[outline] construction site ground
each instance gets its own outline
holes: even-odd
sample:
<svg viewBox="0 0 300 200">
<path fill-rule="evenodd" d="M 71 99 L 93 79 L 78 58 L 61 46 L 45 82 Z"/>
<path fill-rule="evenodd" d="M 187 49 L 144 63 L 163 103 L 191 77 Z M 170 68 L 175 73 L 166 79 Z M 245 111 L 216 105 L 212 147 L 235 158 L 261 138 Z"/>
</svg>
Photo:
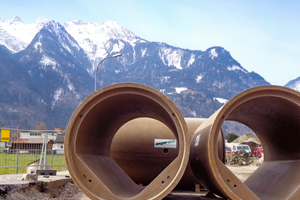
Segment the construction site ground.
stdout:
<svg viewBox="0 0 300 200">
<path fill-rule="evenodd" d="M 0 175 L 0 199 L 16 200 L 17 199 L 26 199 L 35 200 L 39 199 L 46 200 L 50 199 L 65 200 L 63 199 L 90 200 L 85 194 L 80 191 L 70 176 L 68 171 L 63 171 L 61 172 L 57 172 L 57 175 L 53 176 L 43 175 L 39 175 L 37 181 L 31 180 L 24 180 L 24 174 L 6 175 Z M 203 199 L 212 199 L 204 197 L 208 191 L 202 191 L 199 193 L 191 192 L 173 191 L 164 199 L 199 199 L 200 196 L 202 200 Z M 258 167 L 254 165 L 250 165 L 248 166 L 227 166 L 239 179 L 243 181 L 247 179 Z"/>
</svg>

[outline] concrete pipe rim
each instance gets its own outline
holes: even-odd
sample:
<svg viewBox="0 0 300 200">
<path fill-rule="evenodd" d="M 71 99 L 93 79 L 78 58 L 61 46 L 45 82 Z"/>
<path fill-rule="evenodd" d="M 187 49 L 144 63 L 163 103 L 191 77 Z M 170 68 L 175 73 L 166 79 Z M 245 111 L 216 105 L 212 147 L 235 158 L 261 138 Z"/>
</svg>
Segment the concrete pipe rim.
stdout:
<svg viewBox="0 0 300 200">
<path fill-rule="evenodd" d="M 156 199 L 165 197 L 177 184 L 180 180 L 184 172 L 188 162 L 189 154 L 189 140 L 187 132 L 187 126 L 184 119 L 176 105 L 167 97 L 163 94 L 155 89 L 145 85 L 134 83 L 119 83 L 102 88 L 89 96 L 80 104 L 73 114 L 70 120 L 66 131 L 65 142 L 65 151 L 67 166 L 74 181 L 83 192 L 92 199 L 139 199 L 143 198 Z M 109 146 L 101 147 L 102 149 L 87 147 L 83 148 L 77 146 L 83 146 L 90 142 L 97 144 L 96 139 L 90 140 L 83 137 L 83 131 L 92 132 L 93 137 L 98 137 L 96 131 L 89 127 L 88 120 L 92 121 L 92 125 L 95 129 L 106 128 L 107 132 L 103 131 L 106 141 L 111 141 L 117 129 L 130 120 L 140 117 L 148 117 L 157 119 L 167 125 L 176 135 L 178 141 L 179 151 L 178 155 L 170 165 L 147 186 L 142 188 L 133 186 L 127 194 L 118 191 L 122 186 L 126 187 L 126 184 L 133 184 L 127 178 L 109 158 Z M 119 184 L 112 181 L 107 181 L 107 177 L 102 177 L 97 171 L 92 163 L 97 161 L 92 160 L 98 156 L 109 160 L 110 164 L 105 167 L 111 165 L 116 168 L 121 177 L 120 182 L 124 181 L 124 183 L 120 183 L 120 188 L 115 188 L 114 184 Z M 82 178 L 82 170 L 76 168 L 81 168 L 88 171 L 84 176 L 89 177 L 93 177 L 93 179 L 86 178 L 91 182 L 97 182 L 99 187 L 97 188 L 85 182 L 85 178 Z M 105 112 L 106 118 L 98 115 L 96 111 Z M 100 125 L 96 125 L 100 119 L 105 121 L 110 125 L 106 125 L 104 122 Z M 96 191 L 101 189 L 104 195 L 99 195 Z M 114 125 L 107 117 L 117 121 Z M 90 156 L 85 163 L 81 161 Z M 124 104 L 129 108 L 120 108 Z M 98 164 L 107 165 L 102 163 L 101 158 Z M 113 108 L 113 114 L 108 113 Z M 118 118 L 118 113 L 122 116 Z M 107 185 L 103 184 L 106 180 Z M 107 172 L 113 175 L 113 172 Z M 119 100 L 121 97 L 124 101 Z M 131 107 L 134 111 L 130 111 Z M 116 128 L 112 127 L 116 124 Z"/>
<path fill-rule="evenodd" d="M 248 89 L 238 94 L 231 99 L 222 107 L 217 111 L 217 115 L 213 124 L 210 131 L 210 135 L 208 143 L 209 148 L 208 149 L 210 158 L 209 159 L 211 166 L 218 166 L 216 167 L 212 167 L 211 169 L 214 176 L 219 182 L 224 191 L 228 194 L 230 198 L 239 198 L 235 193 L 235 189 L 230 189 L 228 186 L 227 180 L 223 179 L 220 173 L 221 165 L 215 152 L 216 140 L 218 131 L 221 129 L 223 123 L 228 119 L 239 122 L 245 125 L 245 120 L 242 122 L 236 119 L 238 115 L 234 116 L 235 109 L 242 106 L 250 101 L 254 101 L 259 98 L 273 99 L 277 99 L 284 104 L 295 104 L 295 107 L 300 107 L 300 93 L 292 89 L 280 86 L 270 85 L 265 85 L 263 86 L 259 86 Z M 253 130 L 257 135 L 261 141 L 261 142 L 264 147 L 265 161 L 282 161 L 282 157 L 275 155 L 268 150 L 272 144 L 266 144 L 266 139 L 262 137 L 262 132 L 266 131 L 262 129 L 257 132 L 255 131 L 257 127 L 253 128 L 253 124 L 247 124 L 247 126 Z M 253 197 L 255 198 L 256 194 L 255 193 Z M 237 185 L 233 186 L 237 188 Z M 290 156 L 291 158 L 294 156 Z M 271 156 L 268 155 L 271 154 Z"/>
</svg>

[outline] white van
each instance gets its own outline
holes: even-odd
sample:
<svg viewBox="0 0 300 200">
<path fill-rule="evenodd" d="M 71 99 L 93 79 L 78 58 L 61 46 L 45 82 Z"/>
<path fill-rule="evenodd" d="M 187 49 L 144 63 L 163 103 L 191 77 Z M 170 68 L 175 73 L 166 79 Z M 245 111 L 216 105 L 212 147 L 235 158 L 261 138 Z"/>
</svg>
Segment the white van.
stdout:
<svg viewBox="0 0 300 200">
<path fill-rule="evenodd" d="M 250 145 L 237 144 L 239 145 L 233 145 L 232 150 L 232 152 L 241 151 L 239 150 L 244 150 L 248 153 L 251 153 L 252 152 L 249 146 Z"/>
</svg>

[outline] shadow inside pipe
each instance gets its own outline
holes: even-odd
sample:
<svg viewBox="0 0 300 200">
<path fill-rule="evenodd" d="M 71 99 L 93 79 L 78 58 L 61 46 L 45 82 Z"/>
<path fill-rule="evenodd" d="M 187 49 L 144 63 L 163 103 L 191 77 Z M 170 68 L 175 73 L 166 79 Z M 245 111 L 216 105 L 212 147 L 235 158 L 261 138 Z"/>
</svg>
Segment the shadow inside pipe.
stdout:
<svg viewBox="0 0 300 200">
<path fill-rule="evenodd" d="M 157 120 L 149 118 L 137 118 L 126 123 L 119 129 L 112 140 L 111 151 L 111 157 L 136 184 L 145 186 L 150 184 L 178 155 L 178 146 L 176 138 L 170 129 L 163 123 Z"/>
</svg>

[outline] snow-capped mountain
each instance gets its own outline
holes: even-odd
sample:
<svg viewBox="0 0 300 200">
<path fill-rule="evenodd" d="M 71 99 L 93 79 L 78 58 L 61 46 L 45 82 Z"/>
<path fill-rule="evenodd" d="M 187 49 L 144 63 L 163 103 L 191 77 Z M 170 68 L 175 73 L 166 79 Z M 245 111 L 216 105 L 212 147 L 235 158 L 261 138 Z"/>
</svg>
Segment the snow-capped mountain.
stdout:
<svg viewBox="0 0 300 200">
<path fill-rule="evenodd" d="M 15 53 L 19 52 L 23 50 L 27 47 L 34 37 L 43 27 L 48 21 L 47 19 L 37 19 L 34 23 L 30 24 L 27 24 L 22 21 L 19 17 L 15 17 L 15 18 L 8 20 L 7 20 L 0 18 L 0 44 L 5 46 L 11 53 Z"/>
<path fill-rule="evenodd" d="M 65 28 L 57 22 L 51 21 L 47 21 L 34 37 L 24 50 L 18 52 L 10 56 L 23 71 L 23 76 L 25 80 L 27 89 L 35 98 L 31 100 L 30 104 L 34 106 L 30 109 L 36 111 L 33 113 L 40 113 L 37 120 L 29 114 L 34 112 L 25 112 L 29 115 L 23 118 L 30 118 L 31 124 L 38 120 L 44 121 L 47 124 L 57 124 L 57 126 L 65 126 L 68 121 L 68 117 L 59 117 L 67 114 L 69 116 L 76 108 L 80 102 L 92 92 L 93 79 L 88 73 L 86 69 L 90 64 L 85 53 L 71 35 L 66 32 Z M 2 111 L 7 111 L 14 109 L 18 112 L 22 112 L 21 108 L 16 109 L 16 105 L 5 105 Z M 21 104 L 23 99 L 17 98 Z"/>
<path fill-rule="evenodd" d="M 300 77 L 297 78 L 288 82 L 285 86 L 286 87 L 288 87 L 297 91 L 300 92 Z"/>
<path fill-rule="evenodd" d="M 11 126 L 19 125 L 23 128 L 31 128 L 43 122 L 50 128 L 57 126 L 65 127 L 73 112 L 82 100 L 92 93 L 94 88 L 94 82 L 95 68 L 101 59 L 117 53 L 122 53 L 121 57 L 108 59 L 100 65 L 98 71 L 97 88 L 120 82 L 133 82 L 145 84 L 154 88 L 167 95 L 179 108 L 185 117 L 208 117 L 236 94 L 250 87 L 268 84 L 262 77 L 254 72 L 249 72 L 239 63 L 223 47 L 211 47 L 204 51 L 183 49 L 159 42 L 150 42 L 135 35 L 130 31 L 123 28 L 115 22 L 105 22 L 96 24 L 79 21 L 66 22 L 63 26 L 55 21 L 39 20 L 32 24 L 26 24 L 17 17 L 11 20 L 0 19 L 0 63 L 0 68 L 8 76 L 0 77 L 0 90 L 5 96 L 0 97 L 0 121 L 6 125 Z M 14 78 L 7 78 L 14 75 Z"/>
<path fill-rule="evenodd" d="M 84 52 L 73 38 L 66 31 L 63 26 L 58 23 L 53 21 L 49 21 L 44 26 L 35 36 L 31 42 L 24 51 L 18 53 L 13 56 L 19 63 L 27 67 L 28 72 L 33 79 L 35 81 L 39 82 L 39 86 L 44 83 L 47 88 L 47 84 L 44 80 L 44 73 L 54 73 L 61 79 L 66 83 L 66 89 L 74 95 L 74 98 L 80 101 L 82 99 L 81 94 L 77 90 L 80 88 L 73 85 L 79 84 L 77 77 L 74 76 L 75 74 L 86 77 L 91 78 L 87 73 L 85 66 L 90 65 Z M 57 96 L 57 90 L 62 91 L 62 88 L 50 88 L 55 90 L 53 96 Z M 60 92 L 61 96 L 65 92 Z M 52 105 L 56 104 L 52 101 Z"/>
<path fill-rule="evenodd" d="M 186 50 L 165 44 L 153 42 L 137 43 L 133 48 L 130 43 L 125 43 L 124 47 L 120 52 L 124 55 L 116 60 L 111 59 L 104 62 L 98 72 L 100 80 L 100 87 L 119 82 L 135 82 L 148 85 L 155 88 L 165 94 L 175 102 L 182 112 L 184 116 L 208 117 L 217 109 L 236 94 L 251 87 L 268 84 L 262 77 L 253 72 L 249 72 L 233 59 L 228 51 L 221 47 L 212 47 L 204 51 L 194 50 L 196 51 Z M 111 40 L 112 43 L 120 41 Z"/>
<path fill-rule="evenodd" d="M 87 54 L 92 65 L 88 70 L 90 74 L 92 74 L 100 60 L 106 57 L 110 54 L 117 53 L 124 47 L 124 42 L 129 42 L 133 47 L 136 43 L 143 42 L 147 42 L 141 39 L 136 36 L 130 31 L 121 27 L 120 25 L 115 22 L 111 21 L 105 21 L 101 23 L 87 23 L 80 20 L 75 20 L 77 21 L 67 22 L 63 24 L 66 29 L 75 39 Z M 123 42 L 116 43 L 112 45 L 108 40 L 120 40 Z"/>
</svg>

